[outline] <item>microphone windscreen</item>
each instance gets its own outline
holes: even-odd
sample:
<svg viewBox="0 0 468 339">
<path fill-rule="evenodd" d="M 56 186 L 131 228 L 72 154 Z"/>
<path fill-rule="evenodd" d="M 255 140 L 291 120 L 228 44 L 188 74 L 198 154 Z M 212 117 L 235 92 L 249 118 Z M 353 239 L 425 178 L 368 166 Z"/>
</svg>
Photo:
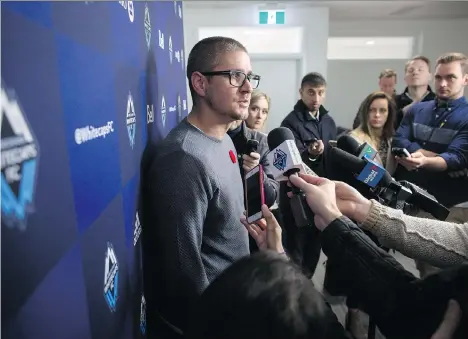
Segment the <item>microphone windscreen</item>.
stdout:
<svg viewBox="0 0 468 339">
<path fill-rule="evenodd" d="M 363 160 L 338 148 L 331 148 L 330 153 L 332 162 L 347 170 L 357 174 L 361 173 L 366 166 L 369 161 Z M 393 180 L 390 174 L 379 166 L 373 165 L 380 169 L 384 173 L 378 184 L 379 186 L 386 187 L 390 184 Z"/>
<path fill-rule="evenodd" d="M 274 205 L 277 199 L 277 195 L 278 193 L 273 185 L 269 184 L 268 181 L 265 181 L 264 184 L 264 194 L 265 204 L 270 208 Z"/>
<path fill-rule="evenodd" d="M 353 155 L 358 155 L 359 153 L 360 144 L 352 137 L 349 135 L 344 135 L 337 139 L 337 147 L 342 150 Z"/>
<path fill-rule="evenodd" d="M 366 161 L 359 158 L 339 148 L 334 147 L 330 149 L 331 160 L 336 164 L 344 168 L 348 171 L 355 173 L 360 173 L 366 165 Z"/>
<path fill-rule="evenodd" d="M 285 141 L 288 140 L 295 140 L 293 134 L 290 129 L 289 129 L 285 127 L 278 127 L 280 128 L 276 128 L 269 132 L 267 139 L 269 148 L 271 150 L 275 149 L 277 147 Z"/>
</svg>

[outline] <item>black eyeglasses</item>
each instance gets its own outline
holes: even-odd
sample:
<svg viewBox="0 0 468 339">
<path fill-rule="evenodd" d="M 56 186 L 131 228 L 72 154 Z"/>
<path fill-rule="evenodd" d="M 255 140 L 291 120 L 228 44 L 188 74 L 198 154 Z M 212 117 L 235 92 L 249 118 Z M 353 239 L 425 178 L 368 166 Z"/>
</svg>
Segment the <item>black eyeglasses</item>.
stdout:
<svg viewBox="0 0 468 339">
<path fill-rule="evenodd" d="M 224 71 L 200 72 L 206 76 L 213 76 L 220 75 L 229 76 L 229 80 L 231 85 L 235 87 L 242 87 L 247 79 L 250 83 L 253 89 L 256 89 L 259 85 L 261 77 L 258 75 L 252 74 L 248 74 L 248 75 L 241 71 L 235 70 L 228 70 Z"/>
</svg>

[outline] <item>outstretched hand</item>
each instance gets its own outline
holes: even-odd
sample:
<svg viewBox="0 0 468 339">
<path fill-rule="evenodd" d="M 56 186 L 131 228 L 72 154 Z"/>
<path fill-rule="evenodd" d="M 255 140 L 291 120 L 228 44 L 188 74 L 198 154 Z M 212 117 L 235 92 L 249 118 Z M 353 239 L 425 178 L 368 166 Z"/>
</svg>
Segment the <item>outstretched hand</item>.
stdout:
<svg viewBox="0 0 468 339">
<path fill-rule="evenodd" d="M 250 235 L 252 236 L 260 250 L 271 250 L 275 251 L 279 253 L 284 253 L 284 249 L 282 245 L 282 231 L 280 226 L 273 214 L 266 205 L 262 205 L 262 213 L 264 218 L 259 220 L 255 223 L 251 224 L 248 223 L 245 216 L 241 216 L 241 222 L 246 228 Z"/>
<path fill-rule="evenodd" d="M 369 213 L 371 206 L 371 201 L 367 199 L 359 193 L 356 189 L 349 185 L 343 182 L 335 182 L 335 189 L 336 199 L 337 205 L 340 211 L 349 218 L 353 220 L 358 223 L 362 223 L 366 218 Z"/>
<path fill-rule="evenodd" d="M 290 183 L 303 191 L 306 197 L 307 203 L 315 215 L 314 219 L 316 227 L 321 230 L 325 229 L 332 221 L 343 215 L 338 208 L 335 190 L 335 183 L 327 179 L 315 176 L 304 174 L 299 174 L 299 176 L 290 176 Z"/>
</svg>

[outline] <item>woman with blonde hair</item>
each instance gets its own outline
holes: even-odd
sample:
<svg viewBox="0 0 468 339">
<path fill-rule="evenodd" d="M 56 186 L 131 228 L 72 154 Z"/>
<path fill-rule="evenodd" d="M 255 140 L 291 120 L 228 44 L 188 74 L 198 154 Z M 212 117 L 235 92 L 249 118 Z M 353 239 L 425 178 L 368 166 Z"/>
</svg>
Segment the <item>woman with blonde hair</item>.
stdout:
<svg viewBox="0 0 468 339">
<path fill-rule="evenodd" d="M 391 143 L 394 132 L 394 123 L 396 116 L 396 107 L 392 98 L 387 94 L 383 92 L 374 92 L 367 96 L 360 106 L 359 110 L 360 124 L 357 128 L 350 132 L 350 136 L 360 143 L 366 142 L 376 150 L 377 154 L 374 160 L 384 167 L 392 175 L 396 168 L 397 164 L 391 150 Z"/>
<path fill-rule="evenodd" d="M 258 90 L 254 90 L 251 97 L 249 108 L 249 115 L 246 121 L 246 125 L 251 129 L 259 131 L 263 130 L 269 112 L 270 106 L 271 101 L 269 96 L 263 92 Z"/>
</svg>

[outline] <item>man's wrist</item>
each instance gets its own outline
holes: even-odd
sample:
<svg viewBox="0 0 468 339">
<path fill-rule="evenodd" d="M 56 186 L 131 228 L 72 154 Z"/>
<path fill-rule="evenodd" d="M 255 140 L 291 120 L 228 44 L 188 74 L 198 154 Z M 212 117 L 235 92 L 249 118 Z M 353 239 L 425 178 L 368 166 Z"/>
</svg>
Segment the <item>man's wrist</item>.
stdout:
<svg viewBox="0 0 468 339">
<path fill-rule="evenodd" d="M 343 216 L 343 214 L 338 210 L 340 209 L 335 209 L 337 210 L 332 210 L 328 211 L 326 215 L 324 216 L 323 217 L 324 220 L 326 225 L 328 225 L 332 223 L 335 220 Z"/>
</svg>

